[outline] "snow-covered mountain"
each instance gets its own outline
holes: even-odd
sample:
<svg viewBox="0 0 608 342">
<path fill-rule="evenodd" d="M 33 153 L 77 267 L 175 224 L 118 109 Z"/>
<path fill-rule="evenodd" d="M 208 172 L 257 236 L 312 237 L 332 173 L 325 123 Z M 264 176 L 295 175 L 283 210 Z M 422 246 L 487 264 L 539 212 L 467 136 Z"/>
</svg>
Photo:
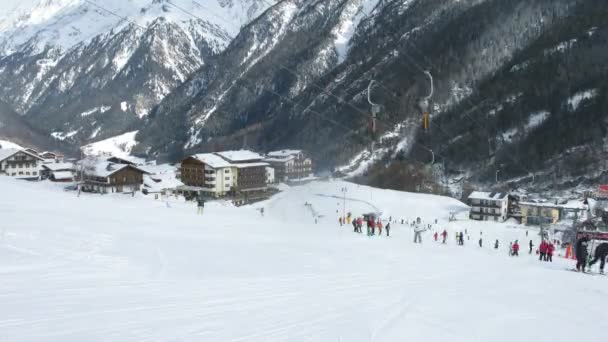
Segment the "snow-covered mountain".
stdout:
<svg viewBox="0 0 608 342">
<path fill-rule="evenodd" d="M 608 3 L 589 0 L 460 0 L 284 0 L 241 31 L 226 50 L 201 68 L 190 81 L 175 90 L 154 110 L 138 136 L 140 153 L 175 159 L 190 152 L 247 146 L 263 150 L 292 147 L 304 148 L 312 152 L 320 169 L 352 171 L 379 186 L 419 189 L 421 183 L 440 185 L 442 189 L 457 181 L 495 183 L 497 172 L 502 180 L 532 182 L 536 174 L 545 181 L 577 184 L 587 173 L 595 183 L 608 178 L 607 172 L 601 172 L 608 128 L 604 103 L 608 96 L 602 81 L 608 72 L 605 61 L 607 57 Z M 422 115 L 417 103 L 430 90 L 426 70 L 434 75 L 431 132 L 421 132 Z M 370 109 L 367 99 L 367 88 L 373 78 L 377 82 L 373 90 L 374 101 L 383 105 L 374 135 L 369 131 Z M 433 150 L 438 167 L 429 168 Z M 582 121 L 571 113 L 588 112 Z M 591 126 L 594 133 L 584 135 Z M 586 151 L 583 155 L 567 151 Z M 536 143 L 543 147 L 528 148 Z M 556 129 L 562 133 L 551 136 Z"/>
<path fill-rule="evenodd" d="M 42 0 L 32 8 L 7 12 L 0 20 L 0 97 L 34 124 L 52 133 L 65 136 L 71 133 L 70 139 L 76 142 L 96 140 L 122 133 L 130 127 L 136 127 L 149 110 L 205 63 L 207 59 L 221 52 L 244 25 L 248 23 L 265 10 L 273 2 L 258 0 L 227 1 L 223 0 L 200 1 L 180 0 Z"/>
</svg>

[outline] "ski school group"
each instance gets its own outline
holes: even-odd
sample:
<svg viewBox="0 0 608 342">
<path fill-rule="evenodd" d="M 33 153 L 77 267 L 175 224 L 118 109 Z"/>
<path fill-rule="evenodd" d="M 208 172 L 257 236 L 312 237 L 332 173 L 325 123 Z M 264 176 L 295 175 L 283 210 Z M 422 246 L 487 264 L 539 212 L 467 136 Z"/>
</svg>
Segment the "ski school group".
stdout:
<svg viewBox="0 0 608 342">
<path fill-rule="evenodd" d="M 599 261 L 600 263 L 600 274 L 604 274 L 604 269 L 608 252 L 608 243 L 600 243 L 595 250 L 592 259 L 588 250 L 590 240 L 588 236 L 584 236 L 576 242 L 575 253 L 577 262 L 575 271 L 589 272 L 585 271 Z M 364 215 L 363 217 L 351 218 L 350 212 L 346 218 L 341 217 L 338 219 L 340 226 L 351 224 L 355 233 L 361 233 L 364 222 L 367 228 L 366 233 L 370 237 L 377 235 L 382 237 L 383 227 L 387 237 L 390 237 L 391 223 L 397 223 L 391 216 L 385 226 L 380 218 L 376 218 L 372 215 Z M 533 254 L 534 251 L 539 257 L 539 261 L 549 262 L 553 262 L 553 256 L 556 249 L 556 245 L 560 246 L 560 241 L 543 239 L 536 251 L 534 249 L 533 239 L 529 241 L 529 255 Z M 423 224 L 420 217 L 410 223 L 408 220 L 401 219 L 401 224 L 412 226 L 414 233 L 414 243 L 422 243 L 422 233 L 433 228 L 432 224 Z M 447 243 L 448 231 L 444 229 L 440 234 L 436 230 L 433 234 L 434 241 L 438 242 L 440 237 L 442 245 Z M 467 240 L 471 240 L 466 228 L 464 232 L 456 232 L 456 244 L 464 246 L 466 233 Z M 519 241 L 510 242 L 509 256 L 519 256 L 520 246 Z M 479 247 L 483 247 L 483 232 L 480 232 L 480 237 L 478 241 Z M 495 250 L 499 250 L 499 240 L 496 239 L 493 246 Z M 567 255 L 571 253 L 571 247 L 568 247 Z M 435 226 L 438 222 L 435 219 Z M 525 235 L 528 236 L 528 230 Z"/>
</svg>

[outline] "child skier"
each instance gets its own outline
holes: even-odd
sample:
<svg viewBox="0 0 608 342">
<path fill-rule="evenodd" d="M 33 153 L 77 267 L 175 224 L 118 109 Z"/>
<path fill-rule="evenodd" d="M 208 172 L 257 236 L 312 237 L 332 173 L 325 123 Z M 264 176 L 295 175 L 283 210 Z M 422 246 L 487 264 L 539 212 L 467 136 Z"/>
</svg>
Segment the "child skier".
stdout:
<svg viewBox="0 0 608 342">
<path fill-rule="evenodd" d="M 518 256 L 519 247 L 518 240 L 517 240 L 513 243 L 512 248 L 512 256 Z"/>
</svg>

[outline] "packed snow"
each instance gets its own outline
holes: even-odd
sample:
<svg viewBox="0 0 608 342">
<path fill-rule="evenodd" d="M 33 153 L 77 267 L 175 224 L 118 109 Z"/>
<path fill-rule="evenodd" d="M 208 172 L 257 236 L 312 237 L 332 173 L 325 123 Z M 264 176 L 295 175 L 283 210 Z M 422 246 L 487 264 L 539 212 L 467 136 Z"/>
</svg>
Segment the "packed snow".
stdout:
<svg viewBox="0 0 608 342">
<path fill-rule="evenodd" d="M 115 137 L 110 138 L 87 145 L 84 146 L 80 149 L 87 155 L 97 156 L 100 155 L 110 155 L 122 158 L 129 157 L 132 149 L 137 143 L 135 137 L 139 131 L 131 131 L 133 132 L 128 132 Z"/>
<path fill-rule="evenodd" d="M 265 203 L 238 208 L 222 201 L 206 204 L 203 215 L 197 215 L 195 205 L 178 198 L 150 196 L 74 194 L 51 183 L 27 183 L 0 176 L 0 209 L 3 223 L 0 229 L 0 325 L 3 339 L 10 341 L 118 341 L 437 341 L 573 341 L 603 341 L 608 325 L 604 305 L 608 290 L 606 277 L 580 274 L 564 270 L 574 262 L 556 257 L 553 263 L 540 263 L 535 255 L 527 255 L 525 229 L 515 225 L 466 221 L 446 222 L 450 210 L 466 215 L 467 207 L 457 201 L 440 197 L 380 190 L 342 182 L 317 182 L 289 189 Z M 358 215 L 371 211 L 383 213 L 383 218 L 412 219 L 419 215 L 427 222 L 439 218 L 439 228 L 449 228 L 448 244 L 432 242 L 430 231 L 423 234 L 423 245 L 413 244 L 410 226 L 392 223 L 391 236 L 369 237 L 353 233 L 351 226 L 339 227 L 337 215 L 344 209 L 342 188 L 346 188 L 346 210 Z M 520 258 L 507 256 L 508 244 L 518 238 L 523 246 Z M 453 234 L 466 228 L 470 237 L 462 247 L 455 244 Z M 478 247 L 479 230 L 483 230 L 484 247 Z M 491 244 L 499 238 L 501 247 L 496 251 Z M 537 233 L 530 230 L 530 238 L 538 242 Z"/>
</svg>

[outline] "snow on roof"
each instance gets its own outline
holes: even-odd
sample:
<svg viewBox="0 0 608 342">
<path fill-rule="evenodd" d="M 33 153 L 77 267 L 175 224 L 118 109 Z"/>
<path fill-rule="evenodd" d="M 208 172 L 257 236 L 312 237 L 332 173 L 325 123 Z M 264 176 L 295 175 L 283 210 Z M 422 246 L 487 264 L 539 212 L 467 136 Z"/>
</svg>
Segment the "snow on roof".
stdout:
<svg viewBox="0 0 608 342">
<path fill-rule="evenodd" d="M 74 165 L 71 163 L 51 163 L 47 164 L 43 164 L 42 167 L 48 169 L 52 171 L 69 170 L 70 170 L 74 169 Z"/>
<path fill-rule="evenodd" d="M 507 197 L 507 193 L 494 192 L 483 192 L 475 191 L 470 194 L 468 198 L 470 199 L 487 200 L 502 200 L 506 198 Z"/>
<path fill-rule="evenodd" d="M 581 210 L 586 209 L 584 204 L 580 203 L 555 204 L 554 202 L 520 202 L 519 204 L 520 206 L 539 207 L 547 208 L 566 209 L 576 209 Z"/>
<path fill-rule="evenodd" d="M 12 149 L 0 149 L 0 161 L 2 161 L 10 157 L 19 152 L 22 152 L 35 158 L 40 160 L 44 160 L 36 154 L 34 154 L 25 150 L 19 149 L 14 149 L 10 148 Z"/>
<path fill-rule="evenodd" d="M 130 167 L 134 169 L 138 170 L 144 173 L 148 173 L 147 171 L 132 165 L 128 164 L 117 164 L 103 160 L 94 160 L 96 161 L 84 160 L 84 173 L 91 176 L 102 177 L 107 177 L 123 169 Z"/>
<path fill-rule="evenodd" d="M 2 161 L 10 157 L 16 153 L 20 151 L 20 149 L 10 148 L 8 149 L 0 149 L 0 161 Z"/>
<path fill-rule="evenodd" d="M 230 162 L 227 161 L 221 157 L 215 154 L 209 153 L 205 153 L 201 154 L 197 154 L 193 156 L 194 158 L 215 169 L 219 168 L 223 168 L 230 167 L 232 166 Z"/>
<path fill-rule="evenodd" d="M 72 172 L 68 171 L 54 171 L 56 172 L 52 172 L 53 178 L 56 180 L 61 180 L 72 179 L 74 178 Z"/>
<path fill-rule="evenodd" d="M 268 156 L 271 157 L 285 158 L 295 156 L 303 152 L 302 150 L 293 150 L 285 149 L 287 150 L 273 151 L 268 153 Z"/>
<path fill-rule="evenodd" d="M 228 151 L 216 152 L 215 154 L 231 162 L 240 162 L 256 160 L 261 160 L 264 158 L 260 154 L 247 150 L 239 150 L 237 151 Z"/>
</svg>

